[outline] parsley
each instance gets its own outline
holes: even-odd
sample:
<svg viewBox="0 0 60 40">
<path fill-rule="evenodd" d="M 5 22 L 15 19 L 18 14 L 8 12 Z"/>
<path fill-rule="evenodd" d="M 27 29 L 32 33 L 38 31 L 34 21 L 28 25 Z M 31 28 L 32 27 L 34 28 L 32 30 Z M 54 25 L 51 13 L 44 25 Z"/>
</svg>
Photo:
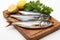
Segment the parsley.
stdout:
<svg viewBox="0 0 60 40">
<path fill-rule="evenodd" d="M 53 10 L 53 9 L 47 6 L 45 6 L 42 2 L 41 4 L 39 0 L 35 1 L 37 2 L 31 1 L 29 3 L 25 3 L 27 4 L 25 5 L 23 10 L 28 11 L 38 12 L 41 13 L 45 14 L 50 15 L 50 14 Z"/>
</svg>

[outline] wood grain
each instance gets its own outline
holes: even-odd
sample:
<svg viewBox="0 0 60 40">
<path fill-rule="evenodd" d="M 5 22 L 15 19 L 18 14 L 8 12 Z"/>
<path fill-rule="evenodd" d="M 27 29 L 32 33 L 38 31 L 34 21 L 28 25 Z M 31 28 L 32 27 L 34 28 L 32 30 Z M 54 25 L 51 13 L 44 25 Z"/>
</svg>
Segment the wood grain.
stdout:
<svg viewBox="0 0 60 40">
<path fill-rule="evenodd" d="M 28 40 L 36 40 L 41 38 L 57 30 L 60 28 L 60 23 L 56 20 L 53 18 L 52 17 L 51 21 L 54 21 L 54 25 L 48 28 L 42 29 L 36 29 L 34 30 L 30 29 L 26 29 L 19 27 L 15 25 L 14 27 L 21 33 L 22 33 L 24 37 Z"/>
<path fill-rule="evenodd" d="M 53 21 L 54 23 L 54 25 L 48 28 L 40 29 L 28 29 L 24 28 L 14 25 L 14 27 L 27 39 L 28 40 L 40 40 L 38 39 L 42 38 L 47 35 L 59 29 L 60 29 L 60 23 L 52 17 L 50 21 Z M 5 12 L 4 13 L 4 17 L 7 19 L 5 15 L 9 15 Z M 9 20 L 8 19 L 8 21 L 9 21 Z M 11 20 L 10 19 L 10 21 L 11 21 Z M 14 21 L 15 21 L 15 20 L 14 19 Z"/>
</svg>

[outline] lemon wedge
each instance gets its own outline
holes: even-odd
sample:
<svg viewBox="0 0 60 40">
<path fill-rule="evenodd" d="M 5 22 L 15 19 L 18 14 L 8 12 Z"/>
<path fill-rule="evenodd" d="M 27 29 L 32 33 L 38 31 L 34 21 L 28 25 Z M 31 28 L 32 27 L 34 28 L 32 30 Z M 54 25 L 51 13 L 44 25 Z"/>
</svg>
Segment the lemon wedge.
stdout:
<svg viewBox="0 0 60 40">
<path fill-rule="evenodd" d="M 16 5 L 12 4 L 8 7 L 8 11 L 12 13 L 16 12 L 18 9 Z"/>
<path fill-rule="evenodd" d="M 19 9 L 23 9 L 25 4 L 26 4 L 26 0 L 20 0 L 17 2 L 17 6 Z"/>
</svg>

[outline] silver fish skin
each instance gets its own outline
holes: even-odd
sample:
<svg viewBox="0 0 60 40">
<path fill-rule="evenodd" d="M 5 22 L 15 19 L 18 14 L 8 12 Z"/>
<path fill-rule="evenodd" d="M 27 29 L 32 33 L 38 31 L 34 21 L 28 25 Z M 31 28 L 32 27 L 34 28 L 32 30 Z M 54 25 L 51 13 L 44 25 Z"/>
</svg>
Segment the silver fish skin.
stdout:
<svg viewBox="0 0 60 40">
<path fill-rule="evenodd" d="M 9 16 L 15 17 L 19 19 L 20 19 L 20 16 L 23 21 L 24 19 L 27 20 L 31 19 L 35 20 L 36 17 L 38 21 L 39 20 L 50 20 L 51 18 L 51 16 L 49 15 L 39 13 L 35 12 L 23 11 L 18 11 L 23 14 L 21 15 L 11 15 Z M 34 18 L 33 19 L 33 17 L 34 17 Z"/>
<path fill-rule="evenodd" d="M 18 15 L 11 15 L 9 16 L 14 17 L 23 21 L 34 20 L 50 20 L 51 18 L 51 16 L 49 15 L 41 14 L 41 16 L 31 16 L 30 14 L 30 16 Z"/>
<path fill-rule="evenodd" d="M 30 21 L 28 22 L 16 22 L 12 23 L 12 25 L 16 25 L 26 28 L 44 28 L 49 27 L 53 25 L 53 22 L 43 21 Z M 38 24 L 40 26 L 33 26 L 34 24 Z"/>
<path fill-rule="evenodd" d="M 29 16 L 17 15 L 9 15 L 12 17 L 19 19 L 23 21 L 34 20 L 36 20 L 40 17 L 38 16 Z"/>
<path fill-rule="evenodd" d="M 29 11 L 20 11 L 18 12 L 23 13 L 21 14 L 26 16 L 28 15 L 31 16 L 29 15 L 34 16 L 38 16 L 42 14 L 40 13 Z"/>
<path fill-rule="evenodd" d="M 41 28 L 44 28 L 45 26 L 45 28 L 53 25 L 54 23 L 55 22 L 45 21 L 41 21 L 40 24 Z"/>
</svg>

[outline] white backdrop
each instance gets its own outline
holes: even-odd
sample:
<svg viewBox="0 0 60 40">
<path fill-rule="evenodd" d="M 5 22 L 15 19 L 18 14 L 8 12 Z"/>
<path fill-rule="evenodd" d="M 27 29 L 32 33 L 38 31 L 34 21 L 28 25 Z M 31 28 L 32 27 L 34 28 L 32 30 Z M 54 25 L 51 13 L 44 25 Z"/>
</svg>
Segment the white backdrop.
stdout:
<svg viewBox="0 0 60 40">
<path fill-rule="evenodd" d="M 5 26 L 8 25 L 8 24 L 3 16 L 3 12 L 2 14 L 3 10 L 6 10 L 10 4 L 13 4 L 11 3 L 15 4 L 18 0 L 0 0 L 0 40 L 27 40 L 16 30 L 13 26 L 7 27 Z M 52 16 L 60 22 L 60 0 L 41 0 L 42 4 L 43 2 L 44 4 L 49 6 L 53 8 L 55 10 L 51 13 L 51 17 Z M 60 30 L 57 31 L 41 39 L 42 40 L 60 40 Z M 30 0 L 26 0 L 28 1 Z"/>
</svg>

